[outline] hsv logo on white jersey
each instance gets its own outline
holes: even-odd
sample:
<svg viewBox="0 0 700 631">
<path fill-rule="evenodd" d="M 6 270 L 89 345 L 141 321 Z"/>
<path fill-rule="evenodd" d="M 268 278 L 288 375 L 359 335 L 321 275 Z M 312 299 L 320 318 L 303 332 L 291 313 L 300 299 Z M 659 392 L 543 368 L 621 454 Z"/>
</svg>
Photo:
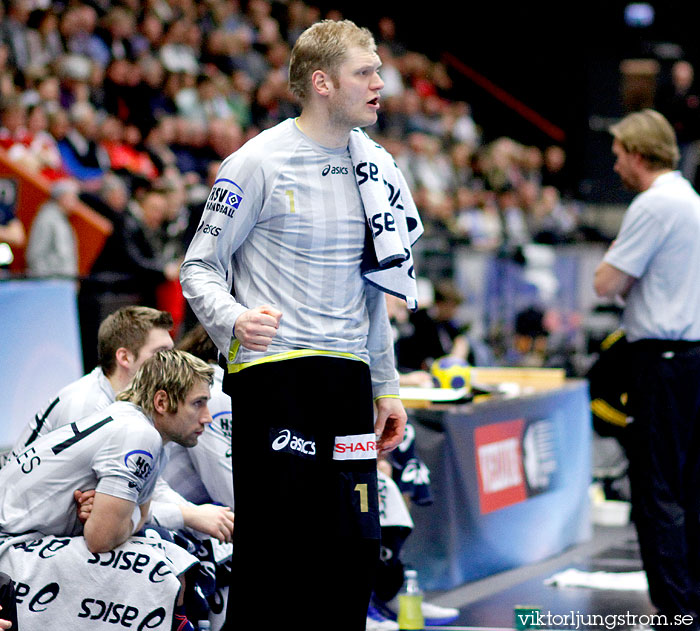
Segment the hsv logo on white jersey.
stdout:
<svg viewBox="0 0 700 631">
<path fill-rule="evenodd" d="M 335 437 L 333 459 L 338 460 L 352 460 L 377 459 L 376 436 L 372 433 L 357 435 L 341 436 Z"/>
</svg>

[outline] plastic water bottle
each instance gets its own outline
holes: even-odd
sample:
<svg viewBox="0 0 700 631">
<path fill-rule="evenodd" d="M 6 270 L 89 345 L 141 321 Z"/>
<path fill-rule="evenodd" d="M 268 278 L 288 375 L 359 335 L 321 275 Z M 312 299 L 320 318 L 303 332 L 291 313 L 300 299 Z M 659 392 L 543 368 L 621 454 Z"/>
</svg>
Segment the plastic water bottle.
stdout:
<svg viewBox="0 0 700 631">
<path fill-rule="evenodd" d="M 418 583 L 417 572 L 414 570 L 406 569 L 404 575 L 404 583 L 398 596 L 399 604 L 398 623 L 400 631 L 420 631 L 424 629 L 424 620 L 422 609 L 423 593 Z"/>
</svg>

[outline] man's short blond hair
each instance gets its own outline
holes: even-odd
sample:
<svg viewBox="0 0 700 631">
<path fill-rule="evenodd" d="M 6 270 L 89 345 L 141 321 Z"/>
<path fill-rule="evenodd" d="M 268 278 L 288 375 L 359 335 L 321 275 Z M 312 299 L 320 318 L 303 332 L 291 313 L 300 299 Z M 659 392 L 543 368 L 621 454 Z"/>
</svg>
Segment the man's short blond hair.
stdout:
<svg viewBox="0 0 700 631">
<path fill-rule="evenodd" d="M 214 368 L 202 360 L 184 351 L 173 349 L 160 351 L 145 361 L 137 372 L 127 388 L 115 397 L 120 401 L 129 401 L 140 407 L 151 419 L 155 414 L 154 400 L 155 394 L 161 390 L 165 392 L 168 398 L 168 412 L 176 413 L 180 403 L 184 402 L 189 392 L 200 380 L 212 385 Z"/>
<path fill-rule="evenodd" d="M 335 82 L 339 67 L 346 57 L 349 48 L 354 46 L 376 53 L 376 44 L 372 33 L 364 27 L 359 27 L 351 20 L 323 20 L 312 25 L 299 36 L 291 52 L 289 74 L 289 89 L 302 103 L 306 100 L 310 91 L 312 74 L 317 70 L 321 70 L 329 74 Z"/>
<path fill-rule="evenodd" d="M 628 153 L 636 153 L 646 160 L 651 169 L 675 169 L 678 164 L 680 157 L 676 136 L 673 128 L 667 119 L 660 113 L 651 109 L 645 109 L 640 111 L 629 114 L 620 121 L 610 127 L 610 132 Z"/>
</svg>

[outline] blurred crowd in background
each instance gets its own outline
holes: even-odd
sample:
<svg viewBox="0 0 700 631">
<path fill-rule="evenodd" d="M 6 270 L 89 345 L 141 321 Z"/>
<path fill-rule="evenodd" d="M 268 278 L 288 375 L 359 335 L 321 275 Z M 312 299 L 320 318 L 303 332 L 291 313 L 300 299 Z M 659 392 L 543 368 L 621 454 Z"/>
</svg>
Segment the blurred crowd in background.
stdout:
<svg viewBox="0 0 700 631">
<path fill-rule="evenodd" d="M 103 317 L 126 302 L 173 309 L 163 288 L 177 283 L 178 269 L 221 161 L 257 133 L 299 112 L 287 86 L 288 56 L 297 36 L 316 20 L 343 18 L 338 10 L 325 13 L 301 0 L 134 0 L 63 3 L 44 0 L 6 0 L 0 18 L 0 144 L 11 160 L 52 182 L 52 196 L 26 236 L 28 274 L 77 276 L 76 251 L 66 217 L 78 199 L 110 220 L 115 228 L 87 277 L 80 278 L 82 324 L 89 341 Z M 383 17 L 367 26 L 376 35 L 384 85 L 378 124 L 367 131 L 393 154 L 411 186 L 426 229 L 419 252 L 419 273 L 435 284 L 453 278 L 456 245 L 517 258 L 523 244 L 566 244 L 605 238 L 581 222 L 581 206 L 567 172 L 567 154 L 561 145 L 529 146 L 481 127 L 472 117 L 469 104 L 455 89 L 446 65 L 404 45 L 393 18 Z M 9 222 L 12 211 L 0 212 L 0 224 Z M 187 325 L 187 313 L 175 319 Z M 420 258 L 420 251 L 440 253 Z"/>
</svg>

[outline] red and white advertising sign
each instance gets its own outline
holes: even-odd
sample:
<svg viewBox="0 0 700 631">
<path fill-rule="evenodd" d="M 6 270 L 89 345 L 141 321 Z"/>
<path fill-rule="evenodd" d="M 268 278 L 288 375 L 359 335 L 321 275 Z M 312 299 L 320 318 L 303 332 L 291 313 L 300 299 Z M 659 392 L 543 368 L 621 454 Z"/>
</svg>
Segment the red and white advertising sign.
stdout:
<svg viewBox="0 0 700 631">
<path fill-rule="evenodd" d="M 528 496 L 523 466 L 522 439 L 525 423 L 524 419 L 520 419 L 482 426 L 475 429 L 475 444 L 476 466 L 479 489 L 480 510 L 482 514 L 488 513 L 525 500 Z"/>
</svg>

